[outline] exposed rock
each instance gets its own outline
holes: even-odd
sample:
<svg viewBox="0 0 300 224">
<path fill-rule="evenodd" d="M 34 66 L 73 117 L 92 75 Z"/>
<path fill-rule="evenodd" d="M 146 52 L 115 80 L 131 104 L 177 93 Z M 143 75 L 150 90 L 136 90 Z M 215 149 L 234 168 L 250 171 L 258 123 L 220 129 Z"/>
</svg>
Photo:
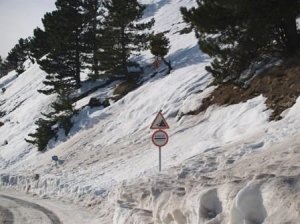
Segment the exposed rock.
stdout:
<svg viewBox="0 0 300 224">
<path fill-rule="evenodd" d="M 91 98 L 90 99 L 90 100 L 88 104 L 88 106 L 92 107 L 91 108 L 95 107 L 99 107 L 102 106 L 102 105 L 99 99 L 93 97 Z"/>
<path fill-rule="evenodd" d="M 298 61 L 296 65 L 288 60 L 286 62 L 279 66 L 272 67 L 253 79 L 248 88 L 242 88 L 229 83 L 224 83 L 218 86 L 210 96 L 202 100 L 202 105 L 197 110 L 189 112 L 183 115 L 195 115 L 204 111 L 213 104 L 222 105 L 229 105 L 241 103 L 253 98 L 261 94 L 267 98 L 266 103 L 268 107 L 273 110 L 270 120 L 281 120 L 281 113 L 295 104 L 297 99 L 300 95 L 300 66 Z"/>
</svg>

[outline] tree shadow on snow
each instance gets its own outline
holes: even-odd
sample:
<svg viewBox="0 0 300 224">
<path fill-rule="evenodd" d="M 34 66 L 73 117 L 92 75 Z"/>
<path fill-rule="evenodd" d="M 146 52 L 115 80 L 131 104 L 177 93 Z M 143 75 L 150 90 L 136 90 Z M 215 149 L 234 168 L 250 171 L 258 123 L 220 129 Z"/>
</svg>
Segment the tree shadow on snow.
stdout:
<svg viewBox="0 0 300 224">
<path fill-rule="evenodd" d="M 171 60 L 172 64 L 174 70 L 186 67 L 191 65 L 198 64 L 205 62 L 209 62 L 210 59 L 209 56 L 201 52 L 199 48 L 198 44 L 193 47 L 189 48 L 181 49 L 177 51 L 169 56 L 168 56 L 167 60 Z"/>
<path fill-rule="evenodd" d="M 179 69 L 193 65 L 204 63 L 207 63 L 211 60 L 209 56 L 201 52 L 198 45 L 197 43 L 195 46 L 188 48 L 181 49 L 171 54 L 165 59 L 170 60 L 173 68 L 171 72 L 176 70 Z M 158 69 L 154 69 L 153 65 L 149 64 L 145 66 L 144 67 L 144 74 L 148 74 L 140 82 L 140 84 L 150 82 L 152 82 L 162 78 L 166 76 L 167 71 L 167 67 L 163 64 Z"/>
<path fill-rule="evenodd" d="M 170 0 L 161 0 L 155 3 L 149 4 L 145 4 L 146 8 L 144 11 L 144 14 L 143 19 L 150 18 L 148 17 L 153 17 L 158 10 L 164 6 L 170 3 Z"/>
</svg>

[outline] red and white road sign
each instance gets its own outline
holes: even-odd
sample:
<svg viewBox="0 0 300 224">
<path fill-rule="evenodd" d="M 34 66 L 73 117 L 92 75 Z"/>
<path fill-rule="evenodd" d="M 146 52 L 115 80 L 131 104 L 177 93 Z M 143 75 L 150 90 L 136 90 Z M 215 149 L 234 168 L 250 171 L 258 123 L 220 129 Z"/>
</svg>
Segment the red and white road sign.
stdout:
<svg viewBox="0 0 300 224">
<path fill-rule="evenodd" d="M 152 140 L 153 144 L 159 147 L 161 147 L 165 146 L 168 142 L 169 138 L 167 133 L 165 131 L 161 130 L 158 130 L 154 132 L 152 136 Z"/>
<path fill-rule="evenodd" d="M 154 132 L 152 136 L 152 140 L 153 144 L 159 147 L 159 173 L 161 170 L 161 165 L 162 167 L 161 158 L 161 147 L 165 146 L 168 142 L 169 138 L 167 133 L 160 129 L 169 129 L 169 126 L 162 114 L 162 112 L 160 111 L 152 123 L 150 129 L 159 129 Z"/>
<path fill-rule="evenodd" d="M 162 114 L 163 113 L 159 112 L 156 117 L 152 123 L 151 127 L 149 128 L 152 129 L 169 129 L 169 126 Z"/>
</svg>

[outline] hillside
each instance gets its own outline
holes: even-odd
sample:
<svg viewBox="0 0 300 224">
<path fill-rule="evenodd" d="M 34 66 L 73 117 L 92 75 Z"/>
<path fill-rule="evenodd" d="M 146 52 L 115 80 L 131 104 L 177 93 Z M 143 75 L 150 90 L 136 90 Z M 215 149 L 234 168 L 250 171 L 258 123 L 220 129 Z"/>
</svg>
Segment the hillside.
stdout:
<svg viewBox="0 0 300 224">
<path fill-rule="evenodd" d="M 179 8 L 183 6 L 190 7 L 195 3 L 191 0 L 145 0 L 141 2 L 148 5 L 143 19 L 155 18 L 154 32 L 165 32 L 171 43 L 171 48 L 167 58 L 171 60 L 174 68 L 170 75 L 165 75 L 166 67 L 154 68 L 153 59 L 149 51 L 145 51 L 138 57 L 145 70 L 143 82 L 139 87 L 107 108 L 99 107 L 91 108 L 86 105 L 91 97 L 106 98 L 110 96 L 118 83 L 113 82 L 77 102 L 76 108 L 83 108 L 73 119 L 74 125 L 67 137 L 60 133 L 59 138 L 51 142 L 46 152 L 42 153 L 23 140 L 36 129 L 35 122 L 42 112 L 48 112 L 50 104 L 56 96 L 46 96 L 36 91 L 44 87 L 43 82 L 46 75 L 37 64 L 26 63 L 26 71 L 18 76 L 13 71 L 0 80 L 0 89 L 5 87 L 5 92 L 0 93 L 0 134 L 0 183 L 3 187 L 41 196 L 70 201 L 90 208 L 103 223 L 129 224 L 156 223 L 172 224 L 197 223 L 230 223 L 234 224 L 247 223 L 300 223 L 300 217 L 300 178 L 300 131 L 300 102 L 299 97 L 293 106 L 282 113 L 282 119 L 278 121 L 268 121 L 273 112 L 267 105 L 267 98 L 263 95 L 254 96 L 250 99 L 230 105 L 213 105 L 194 115 L 188 115 L 190 111 L 196 111 L 201 107 L 203 99 L 207 98 L 218 87 L 210 86 L 214 78 L 204 69 L 212 60 L 200 51 L 194 33 L 179 33 L 187 26 L 182 20 Z M 170 127 L 168 131 L 170 141 L 162 150 L 162 173 L 158 173 L 158 151 L 151 141 L 152 132 L 149 128 L 156 115 L 161 109 Z M 52 158 L 55 154 L 61 161 L 56 165 Z"/>
</svg>

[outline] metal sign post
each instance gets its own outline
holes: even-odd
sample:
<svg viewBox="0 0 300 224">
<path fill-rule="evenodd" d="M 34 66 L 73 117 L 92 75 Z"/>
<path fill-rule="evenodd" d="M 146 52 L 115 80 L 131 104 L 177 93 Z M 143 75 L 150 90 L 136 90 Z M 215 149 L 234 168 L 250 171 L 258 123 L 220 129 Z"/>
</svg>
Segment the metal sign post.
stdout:
<svg viewBox="0 0 300 224">
<path fill-rule="evenodd" d="M 159 172 L 161 172 L 161 147 L 159 147 Z"/>
<path fill-rule="evenodd" d="M 159 172 L 161 172 L 162 162 L 161 147 L 165 146 L 168 142 L 169 138 L 167 133 L 163 130 L 160 129 L 169 129 L 169 127 L 166 121 L 161 112 L 159 112 L 156 117 L 151 126 L 150 129 L 159 129 L 155 131 L 152 136 L 152 140 L 153 144 L 157 146 L 159 149 Z"/>
</svg>

